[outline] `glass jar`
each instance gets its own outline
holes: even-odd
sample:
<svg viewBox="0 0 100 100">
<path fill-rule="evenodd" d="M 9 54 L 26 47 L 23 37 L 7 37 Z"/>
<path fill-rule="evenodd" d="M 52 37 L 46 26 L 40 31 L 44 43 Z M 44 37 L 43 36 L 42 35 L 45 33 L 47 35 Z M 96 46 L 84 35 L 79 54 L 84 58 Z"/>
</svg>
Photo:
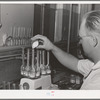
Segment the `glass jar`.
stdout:
<svg viewBox="0 0 100 100">
<path fill-rule="evenodd" d="M 71 84 L 75 84 L 76 82 L 75 75 L 71 74 L 70 77 L 70 82 Z"/>
</svg>

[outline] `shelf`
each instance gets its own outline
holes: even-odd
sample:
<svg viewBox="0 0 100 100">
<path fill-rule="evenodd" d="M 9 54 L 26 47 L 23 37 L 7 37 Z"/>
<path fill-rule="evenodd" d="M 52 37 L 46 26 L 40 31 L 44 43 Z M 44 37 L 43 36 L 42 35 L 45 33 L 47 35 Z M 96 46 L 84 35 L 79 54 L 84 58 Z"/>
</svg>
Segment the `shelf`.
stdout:
<svg viewBox="0 0 100 100">
<path fill-rule="evenodd" d="M 31 47 L 30 45 L 23 45 L 19 46 L 7 46 L 9 47 L 5 46 L 0 46 L 0 51 L 6 51 L 19 49 Z"/>
</svg>

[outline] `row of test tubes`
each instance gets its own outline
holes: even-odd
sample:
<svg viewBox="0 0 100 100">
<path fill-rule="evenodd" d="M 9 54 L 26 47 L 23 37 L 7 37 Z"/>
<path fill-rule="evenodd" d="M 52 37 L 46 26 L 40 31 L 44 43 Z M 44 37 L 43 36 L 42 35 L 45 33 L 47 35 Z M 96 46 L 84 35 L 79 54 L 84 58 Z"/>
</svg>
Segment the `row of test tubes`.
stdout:
<svg viewBox="0 0 100 100">
<path fill-rule="evenodd" d="M 33 36 L 32 32 L 32 28 L 28 27 L 30 28 L 22 27 L 11 27 L 11 32 L 7 37 L 6 42 L 6 46 L 13 46 L 26 45 L 30 45 L 31 44 L 31 40 L 29 39 Z"/>
<path fill-rule="evenodd" d="M 21 85 L 20 87 L 20 84 L 15 82 L 16 83 L 12 82 L 7 81 L 9 82 L 5 81 L 3 81 L 1 84 L 1 89 L 5 89 L 3 90 L 8 89 L 9 90 L 16 89 L 20 89 Z"/>
<path fill-rule="evenodd" d="M 44 50 L 34 49 L 33 48 L 30 50 L 28 47 L 27 52 L 27 62 L 25 65 L 25 61 L 24 48 L 23 50 L 23 54 L 21 55 L 23 55 L 22 59 L 21 74 L 22 75 L 26 77 L 34 79 L 32 78 L 38 78 L 42 75 L 47 75 L 51 73 L 49 62 L 49 51 Z M 30 60 L 30 51 L 32 52 L 32 56 Z M 30 62 L 31 59 L 31 64 Z"/>
</svg>

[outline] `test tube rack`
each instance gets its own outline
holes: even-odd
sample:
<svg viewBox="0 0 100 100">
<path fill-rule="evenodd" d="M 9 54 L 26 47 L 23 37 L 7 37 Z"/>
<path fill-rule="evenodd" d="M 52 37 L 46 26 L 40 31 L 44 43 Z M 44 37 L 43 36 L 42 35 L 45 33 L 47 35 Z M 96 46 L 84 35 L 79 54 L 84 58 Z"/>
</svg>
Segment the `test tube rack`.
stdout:
<svg viewBox="0 0 100 100">
<path fill-rule="evenodd" d="M 4 45 L 8 47 L 11 46 L 16 46 L 27 45 L 31 45 L 31 40 L 30 40 L 32 37 L 33 36 L 32 29 L 31 27 L 27 28 L 25 27 L 21 27 L 13 26 L 15 27 L 11 27 L 11 31 L 8 35 L 7 33 L 7 39 L 6 37 L 5 44 Z"/>
</svg>

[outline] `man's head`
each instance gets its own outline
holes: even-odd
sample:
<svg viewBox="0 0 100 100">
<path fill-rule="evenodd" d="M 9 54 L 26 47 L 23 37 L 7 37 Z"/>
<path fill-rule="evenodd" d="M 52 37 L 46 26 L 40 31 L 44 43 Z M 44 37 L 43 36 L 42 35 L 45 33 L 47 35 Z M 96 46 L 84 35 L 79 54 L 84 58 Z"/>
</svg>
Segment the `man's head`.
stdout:
<svg viewBox="0 0 100 100">
<path fill-rule="evenodd" d="M 81 38 L 80 42 L 81 42 L 84 52 L 86 56 L 93 60 L 96 58 L 97 59 L 98 58 L 100 60 L 98 56 L 97 58 L 97 53 L 100 53 L 100 11 L 92 11 L 87 13 L 86 13 L 83 18 L 82 21 L 80 28 L 79 35 Z"/>
</svg>

